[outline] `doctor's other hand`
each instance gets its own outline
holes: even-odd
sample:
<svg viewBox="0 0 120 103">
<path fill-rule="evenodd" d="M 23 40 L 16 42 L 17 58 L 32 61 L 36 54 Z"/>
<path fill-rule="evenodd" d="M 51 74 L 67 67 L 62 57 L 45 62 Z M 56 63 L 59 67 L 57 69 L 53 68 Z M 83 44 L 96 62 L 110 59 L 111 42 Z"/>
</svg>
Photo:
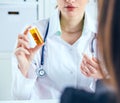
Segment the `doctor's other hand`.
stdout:
<svg viewBox="0 0 120 103">
<path fill-rule="evenodd" d="M 80 69 L 83 74 L 88 77 L 92 77 L 96 79 L 102 79 L 103 77 L 102 73 L 101 72 L 101 67 L 99 66 L 99 62 L 95 57 L 89 58 L 87 55 L 83 54 L 83 58 L 81 64 Z"/>
<path fill-rule="evenodd" d="M 22 33 L 24 34 L 19 34 L 18 37 L 17 41 L 17 45 L 14 53 L 17 59 L 18 63 L 18 67 L 23 75 L 26 77 L 27 77 L 27 75 L 29 68 L 34 56 L 37 51 L 42 45 L 37 45 L 33 48 L 30 48 L 29 43 L 28 35 L 29 29 L 32 27 L 30 27 L 26 28 L 26 30 Z"/>
</svg>

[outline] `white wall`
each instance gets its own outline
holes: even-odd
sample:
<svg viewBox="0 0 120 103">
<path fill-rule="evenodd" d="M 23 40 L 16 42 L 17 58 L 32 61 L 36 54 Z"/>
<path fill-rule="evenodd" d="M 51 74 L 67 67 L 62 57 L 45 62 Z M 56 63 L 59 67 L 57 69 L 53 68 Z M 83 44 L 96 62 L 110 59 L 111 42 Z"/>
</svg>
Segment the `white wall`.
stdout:
<svg viewBox="0 0 120 103">
<path fill-rule="evenodd" d="M 57 4 L 56 1 L 58 0 L 44 0 L 45 4 L 44 8 L 45 10 L 45 12 L 44 17 L 47 18 L 51 15 L 52 15 L 53 11 L 54 11 Z"/>
<path fill-rule="evenodd" d="M 0 100 L 11 100 L 12 97 L 11 92 L 11 83 L 12 79 L 11 70 L 11 54 L 9 53 L 0 53 Z"/>
</svg>

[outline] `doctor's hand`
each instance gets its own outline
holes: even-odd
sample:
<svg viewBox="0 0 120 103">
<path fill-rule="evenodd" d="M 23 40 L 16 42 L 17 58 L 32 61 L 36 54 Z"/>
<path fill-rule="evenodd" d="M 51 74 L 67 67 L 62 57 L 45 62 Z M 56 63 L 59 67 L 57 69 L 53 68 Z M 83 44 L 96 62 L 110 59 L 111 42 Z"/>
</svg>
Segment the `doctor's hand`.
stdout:
<svg viewBox="0 0 120 103">
<path fill-rule="evenodd" d="M 14 52 L 18 62 L 18 67 L 23 75 L 26 77 L 27 77 L 27 75 L 29 68 L 34 56 L 37 51 L 42 45 L 37 45 L 33 48 L 30 48 L 29 46 L 29 42 L 28 35 L 29 29 L 32 27 L 28 27 L 23 33 L 23 34 L 18 35 L 17 48 L 16 46 L 15 52 Z"/>
<path fill-rule="evenodd" d="M 102 79 L 103 77 L 101 73 L 101 67 L 99 65 L 99 61 L 94 57 L 90 58 L 86 55 L 84 53 L 82 61 L 80 68 L 81 72 L 86 76 L 88 77 L 92 77 L 96 79 Z"/>
</svg>

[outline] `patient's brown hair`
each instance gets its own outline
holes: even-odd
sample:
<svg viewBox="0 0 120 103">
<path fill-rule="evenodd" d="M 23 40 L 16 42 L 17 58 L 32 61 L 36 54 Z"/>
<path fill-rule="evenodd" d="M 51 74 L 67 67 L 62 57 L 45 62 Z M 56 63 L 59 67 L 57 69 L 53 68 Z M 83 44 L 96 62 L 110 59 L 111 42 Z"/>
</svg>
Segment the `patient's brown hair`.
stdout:
<svg viewBox="0 0 120 103">
<path fill-rule="evenodd" d="M 99 49 L 103 57 L 103 61 L 105 62 L 105 65 L 111 77 L 110 79 L 111 83 L 115 86 L 117 86 L 118 91 L 120 92 L 119 88 L 120 86 L 120 0 L 99 0 L 99 8 L 100 12 L 99 19 L 98 38 L 98 43 Z"/>
</svg>

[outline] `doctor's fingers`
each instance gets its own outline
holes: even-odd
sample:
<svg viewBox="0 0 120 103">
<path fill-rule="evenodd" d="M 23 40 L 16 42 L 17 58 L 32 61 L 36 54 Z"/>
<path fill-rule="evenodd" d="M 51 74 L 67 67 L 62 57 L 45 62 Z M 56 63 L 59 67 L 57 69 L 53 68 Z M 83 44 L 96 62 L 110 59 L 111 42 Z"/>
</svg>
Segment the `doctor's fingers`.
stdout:
<svg viewBox="0 0 120 103">
<path fill-rule="evenodd" d="M 18 35 L 18 40 L 21 39 L 25 40 L 25 41 L 29 42 L 29 40 L 28 36 L 21 34 Z"/>
<path fill-rule="evenodd" d="M 30 48 L 30 50 L 34 55 L 44 44 L 40 45 L 36 45 L 34 48 Z"/>
<path fill-rule="evenodd" d="M 103 78 L 103 75 L 102 75 L 100 70 L 102 69 L 100 68 L 99 64 L 97 68 L 92 66 L 89 64 L 88 63 L 84 64 L 84 61 L 82 65 L 83 65 L 82 71 L 83 70 L 86 74 L 87 72 L 87 76 L 92 77 L 99 79 Z"/>
<path fill-rule="evenodd" d="M 29 50 L 22 48 L 24 47 L 18 47 L 20 48 L 16 48 L 14 53 L 17 57 L 17 55 L 25 54 L 30 55 L 30 54 Z"/>
<path fill-rule="evenodd" d="M 17 48 L 22 47 L 28 49 L 30 48 L 29 43 L 29 42 L 22 39 L 18 39 Z"/>
<path fill-rule="evenodd" d="M 92 60 L 97 63 L 99 64 L 99 60 L 97 58 L 93 57 L 92 56 Z"/>
<path fill-rule="evenodd" d="M 86 64 L 88 64 L 97 69 L 99 65 L 99 62 L 97 62 L 91 59 L 94 59 L 92 58 L 87 57 L 89 56 L 84 55 L 83 60 Z"/>
<path fill-rule="evenodd" d="M 96 68 L 93 67 L 86 62 L 84 61 L 82 61 L 82 64 L 81 64 L 83 68 L 83 70 L 91 74 L 93 74 L 97 72 Z"/>
<path fill-rule="evenodd" d="M 87 63 L 86 62 L 86 66 L 92 74 L 96 74 L 98 72 L 98 68 L 94 67 L 91 65 Z"/>
<path fill-rule="evenodd" d="M 22 46 L 21 44 L 20 46 L 19 39 L 23 39 L 24 41 L 29 42 L 29 39 L 27 35 L 29 31 L 29 29 L 32 27 L 30 26 L 27 28 L 26 28 L 24 32 L 22 33 L 24 34 L 19 34 L 18 37 L 18 43 L 17 47 Z"/>
<path fill-rule="evenodd" d="M 82 64 L 80 68 L 81 71 L 85 76 L 90 77 L 91 74 L 88 68 L 87 70 L 87 67 L 86 67 Z"/>
<path fill-rule="evenodd" d="M 28 34 L 29 30 L 32 26 L 28 26 L 24 31 L 23 34 L 26 35 Z"/>
</svg>

